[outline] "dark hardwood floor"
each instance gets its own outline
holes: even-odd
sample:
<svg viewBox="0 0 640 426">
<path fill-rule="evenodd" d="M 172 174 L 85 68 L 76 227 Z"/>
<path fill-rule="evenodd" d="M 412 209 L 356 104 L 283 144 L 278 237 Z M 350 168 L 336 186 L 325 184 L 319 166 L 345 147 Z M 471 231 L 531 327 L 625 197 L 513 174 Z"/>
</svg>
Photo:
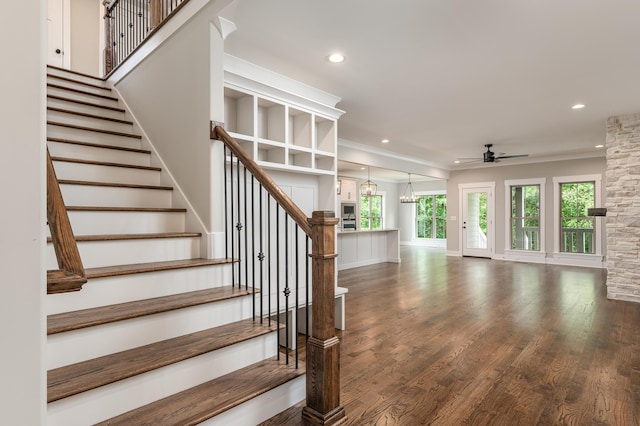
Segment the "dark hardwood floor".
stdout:
<svg viewBox="0 0 640 426">
<path fill-rule="evenodd" d="M 350 425 L 640 425 L 640 304 L 606 300 L 606 270 L 520 263 L 472 258 L 454 258 L 434 249 L 402 247 L 402 264 L 381 264 L 339 272 L 339 285 L 347 288 L 347 330 L 341 335 L 341 403 L 345 408 Z M 263 425 L 301 425 L 301 408 L 303 403 L 263 423 Z"/>
</svg>

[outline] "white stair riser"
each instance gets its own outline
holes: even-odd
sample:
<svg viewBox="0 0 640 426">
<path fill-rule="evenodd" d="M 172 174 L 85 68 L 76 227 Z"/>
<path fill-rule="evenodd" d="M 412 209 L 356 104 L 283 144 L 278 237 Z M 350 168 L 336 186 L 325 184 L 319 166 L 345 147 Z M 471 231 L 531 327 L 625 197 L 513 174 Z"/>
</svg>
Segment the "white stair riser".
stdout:
<svg viewBox="0 0 640 426">
<path fill-rule="evenodd" d="M 77 73 L 71 73 L 65 70 L 55 69 L 56 68 L 47 67 L 47 73 L 56 76 L 60 76 L 71 79 L 84 82 L 95 85 L 99 85 L 107 87 L 107 83 L 99 78 L 93 78 L 88 76 L 76 74 Z M 60 81 L 57 78 L 56 81 Z"/>
<path fill-rule="evenodd" d="M 306 375 L 302 375 L 270 391 L 260 395 L 250 400 L 199 424 L 199 426 L 225 426 L 229 425 L 238 426 L 253 426 L 261 423 L 286 410 L 306 398 Z"/>
<path fill-rule="evenodd" d="M 47 76 L 47 83 L 66 87 L 100 95 L 109 96 L 115 97 L 114 91 L 107 87 L 95 87 L 95 83 L 91 82 L 88 83 L 92 85 L 91 86 L 74 81 L 71 81 L 54 77 L 55 76 Z"/>
<path fill-rule="evenodd" d="M 70 211 L 69 216 L 73 231 L 75 236 L 88 235 L 139 234 L 185 232 L 185 213 L 181 212 L 130 212 L 110 211 L 106 212 L 96 211 Z"/>
<path fill-rule="evenodd" d="M 80 255 L 85 268 L 141 263 L 200 258 L 200 245 L 199 238 L 169 238 L 102 241 L 79 242 L 78 246 Z M 47 269 L 57 269 L 57 262 L 52 244 L 47 244 Z"/>
<path fill-rule="evenodd" d="M 141 145 L 141 140 L 137 138 L 87 130 L 71 128 L 57 125 L 47 124 L 47 136 L 50 137 L 86 142 L 140 149 Z"/>
<path fill-rule="evenodd" d="M 95 161 L 110 162 L 146 166 L 150 166 L 150 154 L 89 146 L 58 142 L 49 141 L 48 144 L 49 151 L 53 157 L 60 157 Z"/>
<path fill-rule="evenodd" d="M 47 136 L 62 139 L 68 139 L 76 141 L 85 142 L 98 143 L 104 145 L 110 145 L 121 146 L 127 148 L 140 148 L 142 144 L 140 139 L 131 137 L 100 132 L 95 132 L 90 130 L 76 129 L 69 127 L 59 126 L 52 124 L 47 124 Z"/>
<path fill-rule="evenodd" d="M 168 208 L 171 207 L 171 196 L 172 191 L 168 190 L 122 187 L 81 185 L 71 184 L 62 184 L 60 185 L 65 205 L 72 206 L 118 207 Z"/>
<path fill-rule="evenodd" d="M 231 282 L 231 264 L 221 264 L 223 265 L 206 266 L 119 276 L 91 279 L 83 285 L 82 291 L 48 295 L 45 299 L 45 309 L 47 315 L 97 307 L 112 304 L 122 303 L 149 298 L 165 296 L 179 293 L 223 286 Z"/>
<path fill-rule="evenodd" d="M 96 107 L 65 100 L 58 99 L 47 97 L 47 106 L 65 109 L 73 111 L 82 112 L 95 115 L 122 120 L 127 119 L 126 113 L 105 108 Z M 95 104 L 96 102 L 91 102 Z"/>
<path fill-rule="evenodd" d="M 76 114 L 52 110 L 47 110 L 47 120 L 50 121 L 58 122 L 99 129 L 121 132 L 132 133 L 133 131 L 133 125 L 125 123 L 117 122 L 84 116 Z"/>
<path fill-rule="evenodd" d="M 90 95 L 91 94 L 80 93 L 62 88 L 48 86 L 47 89 L 47 94 L 49 94 L 82 101 L 89 102 L 105 106 L 114 107 L 118 107 L 122 108 L 122 105 L 116 100 L 110 98 L 106 98 Z"/>
<path fill-rule="evenodd" d="M 170 366 L 121 381 L 58 401 L 48 404 L 47 417 L 47 426 L 82 426 L 96 423 L 135 408 L 224 375 L 275 355 L 275 344 L 272 334 L 244 342 Z"/>
<path fill-rule="evenodd" d="M 243 297 L 156 314 L 83 329 L 47 336 L 47 369 L 55 368 L 71 364 L 117 352 L 199 331 L 237 321 L 250 318 L 252 314 L 252 310 L 250 298 Z"/>
<path fill-rule="evenodd" d="M 58 161 L 54 161 L 54 166 L 57 178 L 60 180 L 76 180 L 96 182 L 111 183 L 137 184 L 144 185 L 159 185 L 160 181 L 160 172 L 156 170 L 141 169 L 122 167 Z"/>
</svg>

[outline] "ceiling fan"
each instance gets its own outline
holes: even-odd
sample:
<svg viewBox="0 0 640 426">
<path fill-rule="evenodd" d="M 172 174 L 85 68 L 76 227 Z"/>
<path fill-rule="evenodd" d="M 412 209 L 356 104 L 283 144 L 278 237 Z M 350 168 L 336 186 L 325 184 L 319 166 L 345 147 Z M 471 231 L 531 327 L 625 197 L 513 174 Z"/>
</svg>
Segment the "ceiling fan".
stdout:
<svg viewBox="0 0 640 426">
<path fill-rule="evenodd" d="M 492 144 L 486 144 L 484 145 L 487 149 L 487 151 L 483 153 L 483 157 L 482 159 L 484 163 L 494 163 L 504 159 L 528 157 L 528 154 L 523 154 L 507 155 L 504 153 L 495 153 L 491 150 Z M 462 158 L 458 160 L 475 160 L 479 161 L 481 159 L 475 158 Z"/>
</svg>

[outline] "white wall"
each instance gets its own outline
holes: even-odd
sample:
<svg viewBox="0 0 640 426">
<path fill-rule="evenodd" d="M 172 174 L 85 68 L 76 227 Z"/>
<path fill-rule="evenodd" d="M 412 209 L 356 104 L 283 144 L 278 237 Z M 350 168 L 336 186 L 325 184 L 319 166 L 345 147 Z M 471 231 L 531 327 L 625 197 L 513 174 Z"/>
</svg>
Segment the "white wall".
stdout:
<svg viewBox="0 0 640 426">
<path fill-rule="evenodd" d="M 164 163 L 158 165 L 172 175 L 180 189 L 190 203 L 204 229 L 189 229 L 205 232 L 211 236 L 218 235 L 222 230 L 222 208 L 216 197 L 222 191 L 221 154 L 221 142 L 210 141 L 209 126 L 210 120 L 223 121 L 223 95 L 223 42 L 221 34 L 211 23 L 216 17 L 220 9 L 229 2 L 220 0 L 211 2 L 198 11 L 194 17 L 165 40 L 160 39 L 163 35 L 161 30 L 145 45 L 145 49 L 155 48 L 142 62 L 123 76 L 118 74 L 112 77 L 116 87 Z M 215 256 L 213 249 L 209 249 L 208 256 Z M 216 244 L 209 241 L 209 248 Z M 188 12 L 186 7 L 181 13 Z"/>
<path fill-rule="evenodd" d="M 103 55 L 100 51 L 100 42 L 99 38 L 103 36 L 100 31 L 100 16 L 102 7 L 100 1 L 94 0 L 70 0 L 70 44 L 71 50 L 70 54 L 71 64 L 71 69 L 80 72 L 95 76 L 99 75 L 99 71 L 100 59 Z"/>
<path fill-rule="evenodd" d="M 505 246 L 505 199 L 504 180 L 546 178 L 545 197 L 545 245 L 543 249 L 549 257 L 554 252 L 554 227 L 553 206 L 554 200 L 553 177 L 594 174 L 600 174 L 604 184 L 606 169 L 606 161 L 604 157 L 506 166 L 490 165 L 480 168 L 451 172 L 450 178 L 447 183 L 447 251 L 451 254 L 460 252 L 459 242 L 460 230 L 459 213 L 458 185 L 464 183 L 487 182 L 495 182 L 495 218 L 496 222 L 495 249 L 495 255 L 499 256 L 504 254 Z M 606 240 L 603 220 L 600 238 L 602 242 L 602 254 L 606 256 Z M 605 205 L 606 195 L 603 183 L 598 207 Z M 458 220 L 450 220 L 451 216 L 456 216 Z"/>
<path fill-rule="evenodd" d="M 384 192 L 384 209 L 383 226 L 385 229 L 390 228 L 398 228 L 399 224 L 398 217 L 398 210 L 399 202 L 398 185 L 394 182 L 387 182 L 376 180 L 373 175 L 370 180 L 379 185 L 377 189 L 378 193 Z M 347 178 L 356 180 L 356 189 L 359 193 L 360 189 L 360 185 L 364 183 L 367 179 L 359 179 L 346 177 Z M 360 229 L 359 216 L 358 218 L 357 228 Z M 335 215 L 339 215 L 340 209 L 340 205 L 336 209 L 339 211 Z M 357 208 L 359 213 L 359 202 L 357 201 L 358 206 Z"/>
<path fill-rule="evenodd" d="M 0 70 L 0 125 L 3 141 L 0 145 L 0 178 L 3 182 L 3 196 L 2 227 L 0 231 L 0 262 L 2 294 L 0 301 L 0 335 L 2 339 L 2 362 L 0 366 L 0 409 L 1 423 L 8 425 L 44 425 L 46 377 L 43 359 L 45 336 L 45 319 L 42 305 L 46 289 L 44 264 L 45 232 L 45 179 L 44 78 L 45 68 L 44 49 L 45 1 L 7 1 L 0 17 L 0 34 L 5 41 L 14 40 L 19 36 L 19 42 L 5 42 L 4 56 L 10 60 Z"/>
</svg>

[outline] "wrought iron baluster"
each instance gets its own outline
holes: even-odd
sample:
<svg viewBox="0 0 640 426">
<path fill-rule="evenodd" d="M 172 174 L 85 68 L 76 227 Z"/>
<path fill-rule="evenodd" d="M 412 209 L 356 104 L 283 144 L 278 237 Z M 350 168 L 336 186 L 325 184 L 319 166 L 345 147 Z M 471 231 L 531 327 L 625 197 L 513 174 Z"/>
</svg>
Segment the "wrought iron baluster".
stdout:
<svg viewBox="0 0 640 426">
<path fill-rule="evenodd" d="M 236 168 L 237 186 L 237 209 L 238 215 L 236 227 L 237 235 L 238 259 L 238 288 L 240 289 L 242 285 L 242 262 L 241 253 L 242 255 L 241 238 L 242 230 L 243 226 L 241 222 L 241 189 L 240 168 L 241 164 L 238 159 Z"/>
<path fill-rule="evenodd" d="M 248 251 L 248 220 L 247 197 L 247 170 L 245 166 L 243 175 L 244 177 L 244 228 L 245 226 L 244 235 L 244 243 L 245 257 L 244 255 L 245 263 L 245 290 L 248 290 L 248 276 L 249 278 L 248 270 L 249 260 Z"/>
<path fill-rule="evenodd" d="M 267 295 L 268 303 L 267 307 L 268 323 L 271 327 L 271 278 L 272 274 L 271 269 L 272 258 L 271 233 L 271 197 L 270 193 L 267 193 L 267 247 L 269 251 L 269 255 L 267 265 Z"/>
<path fill-rule="evenodd" d="M 299 238 L 298 233 L 299 227 L 296 223 L 295 228 L 295 290 L 296 294 L 295 299 L 295 314 L 294 331 L 295 341 L 293 342 L 295 346 L 295 360 L 296 368 L 298 368 L 299 354 L 299 348 L 297 336 L 298 334 L 298 320 L 299 298 Z"/>
<path fill-rule="evenodd" d="M 305 314 L 306 318 L 305 331 L 305 346 L 309 339 L 309 330 L 310 316 L 309 303 L 310 281 L 310 266 L 311 258 L 308 256 L 310 251 L 309 248 L 310 238 L 307 234 L 306 239 L 306 271 L 305 300 Z"/>
<path fill-rule="evenodd" d="M 284 229 L 284 246 L 285 244 L 284 258 L 285 286 L 283 292 L 285 299 L 285 308 L 284 312 L 285 318 L 285 342 L 286 364 L 289 364 L 289 340 L 290 335 L 289 306 L 289 298 L 290 294 L 289 281 L 289 249 L 288 214 L 285 210 Z"/>
<path fill-rule="evenodd" d="M 276 323 L 278 332 L 277 335 L 277 347 L 280 348 L 281 341 L 280 336 L 280 269 L 280 225 L 279 227 L 280 219 L 280 208 L 278 204 L 276 204 Z M 280 352 L 278 349 L 278 360 L 280 360 Z"/>
<path fill-rule="evenodd" d="M 230 210 L 230 226 L 229 231 L 231 246 L 231 258 L 233 262 L 235 262 L 234 231 L 233 233 L 234 215 L 234 198 L 233 171 L 234 155 L 232 151 L 230 151 Z M 232 272 L 232 281 L 231 279 L 232 286 L 235 286 L 235 265 L 232 264 L 231 270 Z"/>
<path fill-rule="evenodd" d="M 227 160 L 227 150 L 226 145 L 223 144 L 223 166 L 224 174 L 223 172 L 224 178 L 224 219 L 225 241 L 225 258 L 229 259 L 228 258 L 228 216 L 229 212 L 228 207 L 229 209 L 228 202 L 228 187 L 227 189 L 228 182 L 226 162 Z"/>
<path fill-rule="evenodd" d="M 259 253 L 258 258 L 260 262 L 259 273 L 260 302 L 260 322 L 262 325 L 264 316 L 263 311 L 263 305 L 264 295 L 263 289 L 264 261 L 265 257 L 263 249 L 263 206 L 263 188 L 261 183 L 259 189 Z"/>
</svg>

